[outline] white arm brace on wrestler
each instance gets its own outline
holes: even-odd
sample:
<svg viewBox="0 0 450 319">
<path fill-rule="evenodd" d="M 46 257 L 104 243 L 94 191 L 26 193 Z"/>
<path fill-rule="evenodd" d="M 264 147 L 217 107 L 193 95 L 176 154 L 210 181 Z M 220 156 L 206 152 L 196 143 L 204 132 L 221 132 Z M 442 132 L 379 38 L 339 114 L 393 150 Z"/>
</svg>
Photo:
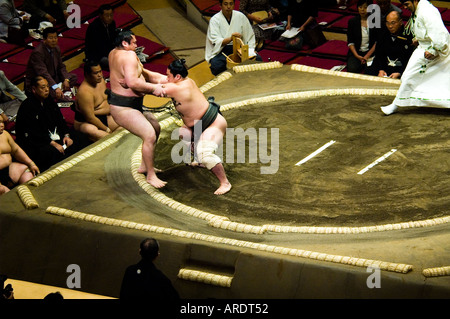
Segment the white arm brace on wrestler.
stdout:
<svg viewBox="0 0 450 319">
<path fill-rule="evenodd" d="M 199 161 L 209 170 L 210 170 L 215 166 L 220 163 L 221 163 L 221 159 L 215 154 L 216 150 L 217 152 L 218 146 L 215 142 L 211 141 L 204 140 L 200 140 L 197 144 L 197 156 Z"/>
</svg>

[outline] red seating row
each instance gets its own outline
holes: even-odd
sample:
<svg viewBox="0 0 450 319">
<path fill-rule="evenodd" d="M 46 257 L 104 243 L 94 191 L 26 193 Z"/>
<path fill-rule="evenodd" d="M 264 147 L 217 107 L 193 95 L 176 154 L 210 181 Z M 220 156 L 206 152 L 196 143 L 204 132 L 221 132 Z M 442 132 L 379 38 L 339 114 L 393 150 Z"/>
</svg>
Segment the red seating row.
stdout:
<svg viewBox="0 0 450 319">
<path fill-rule="evenodd" d="M 75 0 L 74 3 L 79 4 L 81 8 L 82 16 L 82 23 L 80 28 L 67 29 L 61 28 L 58 41 L 64 60 L 65 60 L 84 51 L 85 35 L 88 25 L 96 18 L 98 7 L 104 3 L 108 3 L 114 6 L 114 18 L 118 28 L 129 29 L 142 22 L 141 16 L 124 0 L 98 0 L 94 2 L 90 0 Z M 10 81 L 17 84 L 23 81 L 28 61 L 33 48 L 37 46 L 40 40 L 30 38 L 27 47 L 22 47 L 17 45 L 11 44 L 0 43 L 0 70 L 3 70 Z M 169 48 L 165 46 L 140 36 L 136 36 L 138 45 L 145 47 L 143 53 L 148 54 L 147 62 L 143 64 L 145 68 L 156 72 L 165 73 L 168 65 L 176 59 L 169 52 Z M 68 125 L 72 127 L 74 120 L 74 113 L 70 107 L 60 109 Z M 83 68 L 83 64 L 79 68 L 69 71 L 75 73 L 78 77 L 78 85 L 84 80 Z M 109 77 L 108 72 L 104 71 L 105 77 Z M 13 129 L 13 125 L 9 130 Z"/>
<path fill-rule="evenodd" d="M 305 44 L 300 51 L 294 51 L 285 49 L 285 43 L 281 41 L 274 41 L 270 40 L 265 42 L 264 49 L 259 52 L 264 62 L 273 61 L 278 61 L 284 64 L 292 64 L 296 63 L 328 69 L 337 66 L 345 64 L 348 51 L 347 42 L 340 40 L 330 40 L 318 47 L 312 50 Z M 331 32 L 346 33 L 349 20 L 358 14 L 357 4 L 357 0 L 349 0 L 346 7 L 340 7 L 337 5 L 333 7 L 319 8 L 319 13 L 316 21 L 321 25 L 323 30 Z M 211 16 L 221 10 L 216 0 L 191 0 L 195 7 L 205 16 Z M 450 9 L 442 8 L 438 8 L 441 13 L 444 23 L 450 25 Z M 401 6 L 401 4 L 394 1 L 393 4 L 403 9 L 403 17 L 405 20 L 410 18 L 410 12 Z M 239 10 L 239 1 L 235 1 L 235 10 Z"/>
<path fill-rule="evenodd" d="M 142 22 L 142 17 L 127 3 L 123 3 L 123 0 L 101 0 L 94 3 L 89 0 L 75 0 L 74 2 L 80 5 L 82 16 L 82 23 L 80 28 L 61 28 L 60 35 L 58 41 L 64 61 L 80 53 L 84 50 L 85 43 L 85 33 L 88 27 L 88 23 L 93 21 L 97 15 L 98 7 L 103 3 L 120 4 L 120 6 L 115 8 L 115 12 L 114 17 L 118 28 L 127 29 L 134 27 Z M 28 45 L 25 47 L 13 44 L 0 43 L 0 61 L 2 61 L 1 68 L 12 82 L 16 84 L 21 82 L 25 73 L 21 66 L 27 64 L 32 49 L 38 45 L 40 40 L 36 40 L 30 37 L 28 40 Z"/>
</svg>

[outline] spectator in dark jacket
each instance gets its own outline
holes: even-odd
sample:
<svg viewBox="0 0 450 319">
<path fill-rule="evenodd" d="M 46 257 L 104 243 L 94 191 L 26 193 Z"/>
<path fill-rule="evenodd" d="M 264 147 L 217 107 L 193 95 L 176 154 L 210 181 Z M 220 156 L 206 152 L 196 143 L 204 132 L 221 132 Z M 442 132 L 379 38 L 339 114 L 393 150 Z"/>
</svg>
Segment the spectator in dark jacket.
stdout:
<svg viewBox="0 0 450 319">
<path fill-rule="evenodd" d="M 147 238 L 140 243 L 140 251 L 141 259 L 137 264 L 129 266 L 126 270 L 124 275 L 120 292 L 120 299 L 127 300 L 140 300 L 145 299 L 149 302 L 154 301 L 160 301 L 171 302 L 179 300 L 179 295 L 172 285 L 171 281 L 154 265 L 154 261 L 159 255 L 159 244 L 157 240 L 152 238 Z"/>
<path fill-rule="evenodd" d="M 367 69 L 367 74 L 383 77 L 388 77 L 396 79 L 400 78 L 415 48 L 412 43 L 413 36 L 404 32 L 405 30 L 401 16 L 397 11 L 391 11 L 386 18 L 386 27 L 378 38 L 373 64 Z"/>
<path fill-rule="evenodd" d="M 62 60 L 61 51 L 58 45 L 58 38 L 56 28 L 50 27 L 43 30 L 43 40 L 32 52 L 29 59 L 26 71 L 25 86 L 25 90 L 28 96 L 32 94 L 30 84 L 32 79 L 38 76 L 44 77 L 47 81 L 50 87 L 50 96 L 59 101 L 71 101 L 71 98 L 64 95 L 64 92 L 67 92 L 77 84 L 77 75 L 68 72 L 65 65 Z"/>
<path fill-rule="evenodd" d="M 31 81 L 32 95 L 27 98 L 21 105 L 17 114 L 16 127 L 16 132 L 17 142 L 42 171 L 47 169 L 58 162 L 72 155 L 88 144 L 84 139 L 75 132 L 70 130 L 65 121 L 57 104 L 53 99 L 49 98 L 49 86 L 47 80 L 41 76 L 37 76 Z"/>
<path fill-rule="evenodd" d="M 113 14 L 113 9 L 109 4 L 100 5 L 99 11 L 99 15 L 87 28 L 85 42 L 85 55 L 87 60 L 100 63 L 102 70 L 109 70 L 108 57 L 110 51 L 115 47 L 114 43 L 117 32 Z"/>
</svg>

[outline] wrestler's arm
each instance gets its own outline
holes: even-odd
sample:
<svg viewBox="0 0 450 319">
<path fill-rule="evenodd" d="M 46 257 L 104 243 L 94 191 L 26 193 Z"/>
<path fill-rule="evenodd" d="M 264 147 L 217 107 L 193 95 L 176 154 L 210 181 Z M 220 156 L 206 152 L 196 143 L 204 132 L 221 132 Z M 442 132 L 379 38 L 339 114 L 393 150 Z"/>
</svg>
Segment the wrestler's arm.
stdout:
<svg viewBox="0 0 450 319">
<path fill-rule="evenodd" d="M 160 73 L 151 71 L 146 69 L 143 70 L 143 75 L 146 81 L 152 83 L 156 84 L 161 83 L 167 83 L 167 76 Z"/>
<path fill-rule="evenodd" d="M 78 107 L 80 112 L 84 117 L 87 122 L 91 124 L 96 126 L 99 130 L 107 131 L 108 127 L 103 124 L 100 119 L 98 119 L 94 112 L 94 106 L 95 108 L 94 100 L 94 96 L 88 92 L 84 92 L 83 90 L 79 90 L 77 95 L 77 99 Z"/>
<path fill-rule="evenodd" d="M 16 143 L 8 132 L 6 132 L 7 134 L 8 143 L 10 144 L 11 150 L 11 154 L 17 161 L 26 165 L 27 165 L 31 172 L 35 175 L 39 174 L 40 173 L 39 169 L 36 165 L 28 156 L 22 148 Z"/>
<path fill-rule="evenodd" d="M 164 85 L 163 83 L 164 95 L 166 97 L 175 98 L 176 100 L 177 96 L 177 93 L 179 93 L 179 86 L 178 88 L 177 84 L 171 83 L 165 83 Z"/>
<path fill-rule="evenodd" d="M 138 70 L 137 60 L 134 51 L 127 52 L 127 59 L 122 59 L 122 65 L 124 77 L 124 84 L 121 86 L 125 86 L 135 91 L 148 94 L 160 95 L 161 89 L 161 85 L 147 82 L 144 77 L 140 77 Z"/>
</svg>

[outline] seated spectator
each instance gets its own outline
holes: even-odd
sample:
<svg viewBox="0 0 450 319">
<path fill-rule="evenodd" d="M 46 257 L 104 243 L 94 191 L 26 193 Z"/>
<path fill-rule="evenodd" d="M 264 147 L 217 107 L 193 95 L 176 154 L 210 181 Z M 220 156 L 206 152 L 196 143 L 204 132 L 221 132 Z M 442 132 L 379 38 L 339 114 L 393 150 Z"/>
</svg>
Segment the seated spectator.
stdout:
<svg viewBox="0 0 450 319">
<path fill-rule="evenodd" d="M 75 115 L 74 128 L 79 131 L 87 135 L 91 141 L 96 141 L 116 130 L 119 126 L 114 120 L 110 114 L 110 108 L 105 91 L 107 89 L 105 79 L 104 81 L 102 70 L 98 62 L 89 62 L 85 62 L 84 71 L 85 80 L 80 85 L 77 95 L 77 102 L 75 108 Z"/>
<path fill-rule="evenodd" d="M 397 11 L 391 11 L 386 18 L 386 25 L 387 29 L 379 36 L 375 52 L 373 63 L 367 70 L 367 74 L 390 78 L 399 79 L 405 69 L 411 55 L 415 48 L 412 44 L 412 40 L 413 36 L 410 34 L 405 34 L 405 30 L 401 16 Z"/>
<path fill-rule="evenodd" d="M 241 0 L 239 6 L 239 10 L 249 19 L 253 29 L 255 35 L 256 43 L 256 49 L 259 50 L 263 45 L 265 40 L 271 39 L 272 35 L 274 35 L 275 28 L 271 28 L 265 30 L 260 27 L 260 25 L 266 23 L 270 23 L 278 21 L 280 13 L 277 8 L 273 8 L 270 4 L 269 0 Z M 258 15 L 259 12 L 266 12 L 266 18 L 263 18 Z"/>
<path fill-rule="evenodd" d="M 77 75 L 68 72 L 65 65 L 62 60 L 61 51 L 58 45 L 58 37 L 56 29 L 52 27 L 50 27 L 43 30 L 43 40 L 32 52 L 29 59 L 26 71 L 25 88 L 27 95 L 32 95 L 30 84 L 32 79 L 39 75 L 44 77 L 50 85 L 50 96 L 58 101 L 62 101 L 67 102 L 72 100 L 70 95 L 66 96 L 64 92 L 70 92 L 70 89 L 76 85 L 77 81 Z"/>
<path fill-rule="evenodd" d="M 117 33 L 116 28 L 116 22 L 114 21 L 113 8 L 108 4 L 100 5 L 99 12 L 99 16 L 91 23 L 89 25 L 86 32 L 85 45 L 85 55 L 87 60 L 99 62 L 102 69 L 109 71 L 108 54 L 115 46 L 114 42 Z"/>
<path fill-rule="evenodd" d="M 317 22 L 315 18 L 318 16 L 318 8 L 316 3 L 314 1 L 316 0 L 305 0 L 301 1 L 293 0 L 289 0 L 288 12 L 286 30 L 290 30 L 292 28 L 299 28 L 299 32 L 295 38 L 288 39 L 286 47 L 289 49 L 295 49 L 300 50 L 303 45 L 305 41 L 305 32 L 315 26 L 317 26 Z"/>
<path fill-rule="evenodd" d="M 122 282 L 120 293 L 120 299 L 127 300 L 140 300 L 144 299 L 148 302 L 155 301 L 159 302 L 163 301 L 167 302 L 171 301 L 175 301 L 179 299 L 178 293 L 174 288 L 170 280 L 155 266 L 154 262 L 159 255 L 159 244 L 157 240 L 152 238 L 148 238 L 141 241 L 139 253 L 142 259 L 137 264 L 127 267 Z"/>
<path fill-rule="evenodd" d="M 361 73 L 366 70 L 368 62 L 370 63 L 375 52 L 377 35 L 376 28 L 369 28 L 368 23 L 368 13 L 367 11 L 368 5 L 372 4 L 372 0 L 358 0 L 357 5 L 359 14 L 348 21 L 347 40 L 349 49 L 347 57 L 347 71 L 354 73 Z"/>
<path fill-rule="evenodd" d="M 51 166 L 75 153 L 84 147 L 88 145 L 82 135 L 75 131 L 70 131 L 65 121 L 57 104 L 53 99 L 49 98 L 49 86 L 47 80 L 41 76 L 36 76 L 31 82 L 32 95 L 27 98 L 21 105 L 17 114 L 16 127 L 16 132 L 17 142 L 31 158 L 35 161 L 42 171 L 46 170 Z"/>
<path fill-rule="evenodd" d="M 36 175 L 40 173 L 39 169 L 36 165 L 21 148 L 4 128 L 4 123 L 2 119 L 0 119 L 0 195 L 1 195 L 7 192 L 16 185 L 24 183 L 32 179 Z"/>
<path fill-rule="evenodd" d="M 262 61 L 261 57 L 255 52 L 255 37 L 252 26 L 247 18 L 242 12 L 234 10 L 234 0 L 219 0 L 221 11 L 215 14 L 210 20 L 207 32 L 205 59 L 210 64 L 210 68 L 213 75 L 217 75 L 227 70 L 227 56 L 233 53 L 233 43 L 232 39 L 233 35 L 242 39 L 243 43 L 249 47 L 249 56 L 256 56 L 256 60 Z"/>
<path fill-rule="evenodd" d="M 66 21 L 69 15 L 67 11 L 67 4 L 65 0 L 24 0 L 23 5 L 23 10 L 30 14 L 34 18 L 36 18 L 37 25 L 32 26 L 36 29 L 40 21 L 48 21 L 54 25 L 59 24 L 65 24 Z"/>
<path fill-rule="evenodd" d="M 19 12 L 15 7 L 13 0 L 0 0 L 0 39 L 2 39 L 6 42 L 21 45 L 25 45 L 25 39 L 28 35 L 28 26 L 29 16 L 23 12 Z"/>
<path fill-rule="evenodd" d="M 14 121 L 21 103 L 26 99 L 26 96 L 19 88 L 9 81 L 3 71 L 0 71 L 0 118 L 2 118 L 5 123 L 9 121 Z M 13 99 L 8 95 L 4 92 L 11 94 L 16 99 Z"/>
<path fill-rule="evenodd" d="M 274 8 L 278 8 L 277 9 L 279 13 L 279 20 L 282 21 L 287 21 L 288 4 L 288 0 L 269 0 L 270 5 Z"/>
</svg>

